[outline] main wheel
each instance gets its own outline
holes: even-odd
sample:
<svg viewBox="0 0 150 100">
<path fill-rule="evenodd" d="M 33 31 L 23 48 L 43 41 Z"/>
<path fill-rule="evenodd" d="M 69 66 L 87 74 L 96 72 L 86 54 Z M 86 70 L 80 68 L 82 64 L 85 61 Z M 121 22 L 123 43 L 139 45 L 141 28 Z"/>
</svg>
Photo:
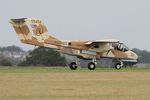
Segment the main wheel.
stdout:
<svg viewBox="0 0 150 100">
<path fill-rule="evenodd" d="M 90 70 L 94 70 L 96 66 L 95 67 L 95 63 L 91 62 L 88 64 L 88 69 Z"/>
<path fill-rule="evenodd" d="M 116 63 L 118 64 L 115 64 L 115 69 L 119 69 L 118 70 L 122 68 L 121 64 L 120 63 Z"/>
<path fill-rule="evenodd" d="M 78 66 L 77 65 L 75 62 L 71 62 L 69 65 L 70 69 L 72 70 L 76 70 Z"/>
</svg>

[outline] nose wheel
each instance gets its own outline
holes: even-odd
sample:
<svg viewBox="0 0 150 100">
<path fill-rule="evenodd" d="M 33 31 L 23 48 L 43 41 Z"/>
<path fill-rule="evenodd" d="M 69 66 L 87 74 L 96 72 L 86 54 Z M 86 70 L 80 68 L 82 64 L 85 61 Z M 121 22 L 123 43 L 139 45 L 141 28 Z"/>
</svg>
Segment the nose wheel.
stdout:
<svg viewBox="0 0 150 100">
<path fill-rule="evenodd" d="M 122 61 L 120 60 L 118 60 L 115 65 L 115 67 L 114 65 L 115 69 L 119 69 L 117 70 L 121 69 L 124 65 Z"/>
</svg>

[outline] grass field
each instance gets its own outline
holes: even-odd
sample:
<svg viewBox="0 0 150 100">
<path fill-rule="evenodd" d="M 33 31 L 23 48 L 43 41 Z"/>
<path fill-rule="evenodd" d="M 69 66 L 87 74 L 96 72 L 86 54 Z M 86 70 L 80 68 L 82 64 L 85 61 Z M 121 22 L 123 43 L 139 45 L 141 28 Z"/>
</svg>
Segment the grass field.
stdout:
<svg viewBox="0 0 150 100">
<path fill-rule="evenodd" d="M 85 68 L 81 69 L 81 68 L 74 71 L 73 71 L 68 68 L 59 68 L 37 67 L 29 67 L 25 68 L 9 67 L 0 67 L 0 100 L 150 100 L 150 69 L 130 68 L 118 70 L 113 69 L 109 68 L 99 68 L 95 70 L 91 71 Z"/>
</svg>

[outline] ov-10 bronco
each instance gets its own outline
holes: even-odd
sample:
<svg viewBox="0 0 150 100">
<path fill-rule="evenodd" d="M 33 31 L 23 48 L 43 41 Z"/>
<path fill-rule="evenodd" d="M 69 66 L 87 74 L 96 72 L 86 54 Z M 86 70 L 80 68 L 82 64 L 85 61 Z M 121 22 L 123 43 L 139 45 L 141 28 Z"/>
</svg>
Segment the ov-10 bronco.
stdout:
<svg viewBox="0 0 150 100">
<path fill-rule="evenodd" d="M 40 19 L 34 18 L 21 18 L 17 19 L 11 19 L 10 22 L 20 39 L 22 43 L 30 44 L 32 45 L 46 47 L 56 49 L 63 53 L 70 55 L 75 56 L 78 58 L 85 59 L 91 59 L 91 62 L 88 63 L 88 69 L 92 70 L 95 69 L 96 61 L 97 59 L 106 58 L 110 58 L 115 60 L 115 68 L 118 69 L 119 69 L 124 66 L 124 64 L 123 60 L 127 60 L 132 62 L 137 62 L 138 57 L 137 54 L 132 51 L 126 46 L 118 40 L 112 39 L 97 40 L 81 41 L 66 41 L 60 40 L 50 35 L 46 27 Z M 76 70 L 75 69 L 77 68 L 79 64 L 78 60 L 75 61 L 70 63 L 69 65 L 70 69 Z"/>
</svg>

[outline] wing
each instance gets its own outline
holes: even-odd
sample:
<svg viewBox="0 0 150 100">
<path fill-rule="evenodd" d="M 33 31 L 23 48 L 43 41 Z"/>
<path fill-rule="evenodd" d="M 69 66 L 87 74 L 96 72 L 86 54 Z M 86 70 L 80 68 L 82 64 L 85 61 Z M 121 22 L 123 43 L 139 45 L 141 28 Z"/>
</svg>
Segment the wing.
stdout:
<svg viewBox="0 0 150 100">
<path fill-rule="evenodd" d="M 91 41 L 86 42 L 85 45 L 90 45 L 95 44 L 98 43 L 96 44 L 107 43 L 119 43 L 121 41 L 114 39 L 105 39 L 101 40 Z"/>
<path fill-rule="evenodd" d="M 119 43 L 119 40 L 111 39 L 105 39 L 103 40 L 89 41 L 84 44 L 87 46 L 88 46 L 90 51 L 93 51 L 101 53 L 102 52 L 106 52 L 112 49 L 115 49 L 112 47 L 112 43 Z"/>
</svg>

